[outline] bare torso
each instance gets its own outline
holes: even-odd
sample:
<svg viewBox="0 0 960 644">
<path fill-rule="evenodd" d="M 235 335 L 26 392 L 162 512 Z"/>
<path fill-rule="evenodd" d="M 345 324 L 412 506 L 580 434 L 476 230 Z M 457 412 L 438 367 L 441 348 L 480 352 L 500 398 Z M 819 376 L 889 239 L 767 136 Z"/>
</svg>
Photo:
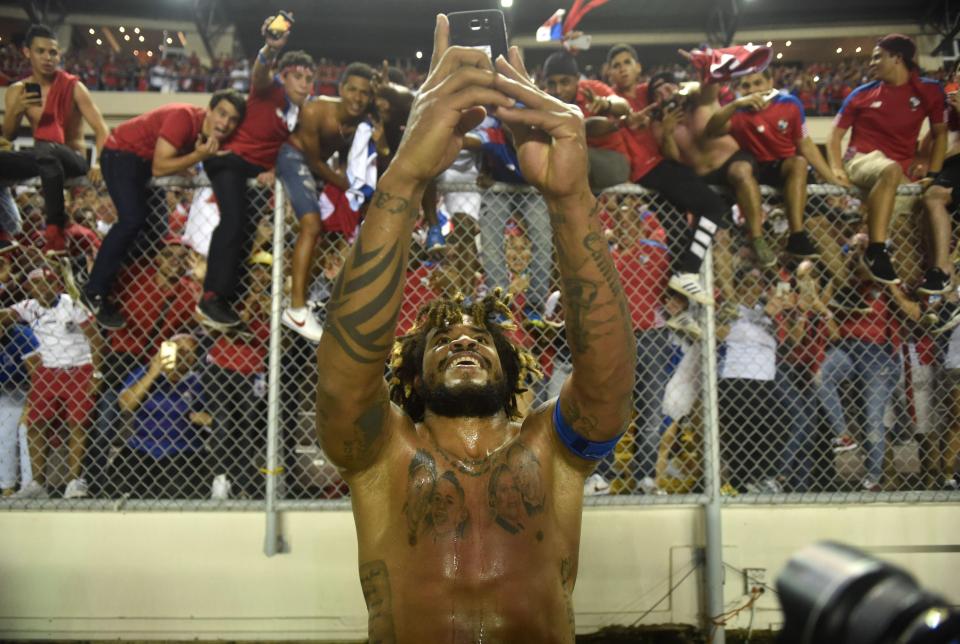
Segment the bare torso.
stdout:
<svg viewBox="0 0 960 644">
<path fill-rule="evenodd" d="M 735 139 L 729 135 L 725 135 L 718 137 L 706 137 L 702 135 L 707 123 L 716 109 L 711 105 L 698 107 L 688 114 L 684 120 L 677 125 L 674 136 L 684 163 L 694 169 L 697 175 L 702 176 L 720 167 L 735 153 L 740 149 Z"/>
<path fill-rule="evenodd" d="M 31 76 L 11 86 L 7 91 L 18 92 L 24 92 L 24 83 L 39 83 L 41 87 L 41 96 L 42 102 L 40 106 L 31 106 L 27 108 L 25 114 L 31 128 L 34 132 L 39 124 L 49 93 L 52 83 L 51 79 L 38 78 L 32 75 Z M 64 128 L 65 138 L 65 145 L 81 153 L 85 153 L 85 147 L 83 137 L 83 127 L 82 116 L 74 99 L 74 106 Z"/>
<path fill-rule="evenodd" d="M 339 98 L 322 96 L 315 98 L 304 104 L 300 117 L 301 124 L 289 139 L 301 150 L 310 150 L 310 142 L 305 140 L 308 135 L 316 138 L 316 143 L 319 147 L 319 158 L 325 162 L 335 153 L 339 153 L 341 162 L 345 161 L 354 134 L 356 130 L 356 124 L 341 123 L 337 115 L 337 108 L 340 102 Z"/>
<path fill-rule="evenodd" d="M 491 642 L 574 642 L 571 596 L 576 576 L 580 533 L 584 472 L 560 455 L 549 412 L 543 409 L 530 415 L 507 442 L 489 457 L 461 462 L 440 448 L 423 425 L 415 426 L 407 419 L 380 465 L 350 480 L 359 546 L 361 583 L 369 612 L 370 642 Z"/>
</svg>

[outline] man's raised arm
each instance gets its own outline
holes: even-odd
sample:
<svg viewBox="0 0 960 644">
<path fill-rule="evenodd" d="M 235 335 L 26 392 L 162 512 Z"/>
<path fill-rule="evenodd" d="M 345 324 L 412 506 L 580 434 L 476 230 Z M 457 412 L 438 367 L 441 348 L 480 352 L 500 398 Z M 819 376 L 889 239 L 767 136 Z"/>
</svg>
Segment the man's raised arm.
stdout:
<svg viewBox="0 0 960 644">
<path fill-rule="evenodd" d="M 526 180 L 539 189 L 547 202 L 559 264 L 567 340 L 572 352 L 573 373 L 564 385 L 558 400 L 561 422 L 587 442 L 588 452 L 618 438 L 624 432 L 631 417 L 631 403 L 635 366 L 635 346 L 626 299 L 597 217 L 598 205 L 587 184 L 587 158 L 583 119 L 578 110 L 543 93 L 530 81 L 516 48 L 511 48 L 511 64 L 500 58 L 496 68 L 502 75 L 497 86 L 506 94 L 522 102 L 527 108 L 498 108 L 496 114 L 513 132 L 521 168 Z"/>
<path fill-rule="evenodd" d="M 464 133 L 477 126 L 486 114 L 481 105 L 513 105 L 513 101 L 494 89 L 495 72 L 485 53 L 469 48 L 448 47 L 448 24 L 445 16 L 438 16 L 431 70 L 414 103 L 403 140 L 390 167 L 379 182 L 357 240 L 341 269 L 328 304 L 325 331 L 318 349 L 317 429 L 325 452 L 332 462 L 348 474 L 360 472 L 374 464 L 389 436 L 383 430 L 391 415 L 403 413 L 389 404 L 387 387 L 383 377 L 386 359 L 391 351 L 403 292 L 411 235 L 423 192 L 430 181 L 449 166 L 461 149 Z"/>
</svg>

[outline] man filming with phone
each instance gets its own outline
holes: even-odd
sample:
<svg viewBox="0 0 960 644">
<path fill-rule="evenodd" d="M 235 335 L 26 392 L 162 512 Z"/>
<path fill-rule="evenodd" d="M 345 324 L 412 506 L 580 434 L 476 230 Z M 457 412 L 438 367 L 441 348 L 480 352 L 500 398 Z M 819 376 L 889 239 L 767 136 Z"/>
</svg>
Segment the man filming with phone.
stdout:
<svg viewBox="0 0 960 644">
<path fill-rule="evenodd" d="M 61 252 L 66 250 L 64 196 L 64 180 L 89 174 L 92 181 L 100 182 L 99 166 L 88 167 L 81 118 L 94 130 L 97 155 L 101 152 L 109 133 L 107 126 L 85 85 L 75 76 L 59 68 L 61 52 L 55 34 L 45 25 L 32 25 L 24 36 L 23 51 L 31 66 L 30 76 L 10 86 L 5 93 L 5 110 L 2 133 L 5 138 L 13 140 L 24 116 L 29 121 L 35 143 L 31 152 L 36 160 L 43 190 L 46 227 L 44 235 L 44 252 Z M 5 171 L 6 176 L 16 176 Z"/>
<path fill-rule="evenodd" d="M 447 16 L 438 15 L 431 70 L 415 101 L 406 132 L 392 164 L 380 180 L 358 238 L 334 286 L 318 354 L 317 429 L 326 454 L 349 483 L 358 535 L 360 579 L 369 614 L 371 641 L 414 642 L 463 641 L 574 642 L 572 597 L 578 563 L 583 483 L 598 461 L 611 452 L 629 423 L 635 354 L 626 300 L 598 222 L 596 201 L 587 184 L 587 145 L 580 111 L 541 92 L 529 78 L 516 47 L 494 62 L 481 50 L 450 45 Z M 489 111 L 511 129 L 523 176 L 542 193 L 550 211 L 574 368 L 559 396 L 521 419 L 515 402 L 536 360 L 504 335 L 511 311 L 496 293 L 480 300 L 435 300 L 422 309 L 414 328 L 394 346 L 394 331 L 401 303 L 411 237 L 426 186 L 454 160 L 465 136 Z M 392 355 L 391 383 L 383 380 L 384 362 Z"/>
</svg>

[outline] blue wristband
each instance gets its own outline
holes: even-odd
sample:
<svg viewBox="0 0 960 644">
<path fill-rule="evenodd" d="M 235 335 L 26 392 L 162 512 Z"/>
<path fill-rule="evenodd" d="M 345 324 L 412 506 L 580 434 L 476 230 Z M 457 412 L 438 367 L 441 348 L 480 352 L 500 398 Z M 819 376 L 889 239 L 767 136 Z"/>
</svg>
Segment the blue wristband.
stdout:
<svg viewBox="0 0 960 644">
<path fill-rule="evenodd" d="M 559 398 L 555 405 L 553 416 L 555 428 L 560 439 L 575 455 L 588 460 L 599 460 L 613 452 L 618 442 L 622 438 L 623 433 L 608 441 L 597 442 L 586 439 L 575 432 L 561 416 Z"/>
</svg>

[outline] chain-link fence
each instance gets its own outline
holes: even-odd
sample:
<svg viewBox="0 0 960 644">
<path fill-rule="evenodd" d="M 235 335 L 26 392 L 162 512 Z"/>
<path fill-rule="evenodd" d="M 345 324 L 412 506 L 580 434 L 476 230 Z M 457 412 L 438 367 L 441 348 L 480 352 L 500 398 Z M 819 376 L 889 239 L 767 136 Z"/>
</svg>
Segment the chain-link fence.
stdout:
<svg viewBox="0 0 960 644">
<path fill-rule="evenodd" d="M 635 420 L 614 454 L 603 461 L 584 487 L 592 503 L 702 503 L 708 492 L 703 453 L 714 418 L 720 431 L 721 491 L 728 502 L 757 501 L 859 502 L 952 499 L 960 443 L 960 345 L 956 293 L 924 297 L 915 292 L 927 266 L 925 216 L 916 190 L 904 188 L 891 229 L 892 258 L 904 284 L 884 287 L 862 275 L 864 204 L 841 189 L 813 185 L 807 190 L 804 223 L 819 256 L 802 261 L 786 252 L 794 203 L 785 203 L 779 192 L 764 188 L 759 213 L 735 204 L 713 247 L 716 305 L 708 311 L 667 288 L 671 264 L 690 219 L 659 196 L 636 187 L 619 187 L 602 193 L 600 218 L 624 286 L 637 342 Z M 319 447 L 314 424 L 315 344 L 277 322 L 290 296 L 296 221 L 272 186 L 248 185 L 249 227 L 232 304 L 244 323 L 236 330 L 216 333 L 200 323 L 196 310 L 207 272 L 234 270 L 207 256 L 220 215 L 208 182 L 202 177 L 153 181 L 142 231 L 118 249 L 103 240 L 106 230 L 122 225 L 107 193 L 79 183 L 69 188 L 66 254 L 44 253 L 44 213 L 38 185 L 26 184 L 0 188 L 4 230 L 18 242 L 0 254 L 3 338 L 0 379 L 0 508 L 263 509 L 270 478 L 272 507 L 344 507 L 349 491 Z M 480 189 L 473 183 L 441 185 L 437 209 L 444 243 L 419 228 L 413 242 L 398 333 L 410 326 L 419 307 L 439 296 L 480 296 L 498 287 L 511 294 L 517 341 L 534 353 L 545 376 L 530 385 L 523 404 L 529 409 L 555 396 L 572 367 L 563 329 L 563 312 L 546 208 L 536 192 L 500 184 Z M 322 235 L 306 283 L 307 310 L 322 323 L 332 285 L 352 240 L 348 230 Z M 755 243 L 747 235 L 752 217 L 761 217 L 763 237 L 776 254 L 773 265 L 759 269 Z M 94 320 L 81 301 L 101 291 L 121 320 Z M 707 389 L 715 357 L 716 408 Z M 716 344 L 705 342 L 705 332 L 716 321 Z"/>
</svg>

